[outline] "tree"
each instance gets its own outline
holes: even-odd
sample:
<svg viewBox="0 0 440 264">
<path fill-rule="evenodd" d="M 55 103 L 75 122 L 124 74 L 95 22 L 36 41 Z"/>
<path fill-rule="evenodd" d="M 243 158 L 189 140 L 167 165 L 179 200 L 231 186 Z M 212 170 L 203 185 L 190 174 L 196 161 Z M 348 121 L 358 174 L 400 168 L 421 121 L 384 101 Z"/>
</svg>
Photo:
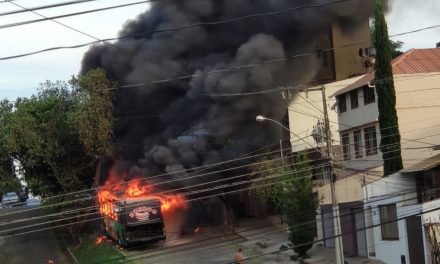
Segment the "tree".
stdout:
<svg viewBox="0 0 440 264">
<path fill-rule="evenodd" d="M 37 94 L 29 98 L 19 98 L 14 105 L 14 111 L 10 111 L 5 114 L 0 127 L 1 140 L 3 150 L 0 154 L 0 160 L 15 160 L 19 162 L 22 168 L 25 179 L 33 193 L 44 197 L 60 193 L 64 193 L 86 189 L 92 187 L 94 172 L 99 156 L 109 154 L 112 136 L 113 120 L 112 114 L 113 105 L 110 87 L 114 87 L 114 83 L 108 80 L 103 70 L 98 69 L 92 71 L 81 77 L 73 77 L 70 84 L 63 82 L 47 82 L 42 84 Z"/>
<path fill-rule="evenodd" d="M 256 183 L 258 194 L 264 199 L 272 201 L 283 220 L 289 226 L 289 240 L 293 243 L 295 252 L 302 256 L 307 256 L 307 252 L 313 245 L 316 229 L 316 210 L 319 205 L 319 199 L 317 195 L 313 190 L 314 184 L 311 178 L 310 161 L 305 153 L 301 153 L 297 157 L 294 170 L 289 167 L 280 167 L 279 161 L 269 162 L 254 168 L 256 174 L 264 179 Z M 261 171 L 267 171 L 262 174 Z"/>
<path fill-rule="evenodd" d="M 378 98 L 379 122 L 379 126 L 381 133 L 380 149 L 383 154 L 384 168 L 384 176 L 391 174 L 402 169 L 403 165 L 401 155 L 401 151 L 400 136 L 398 124 L 398 118 L 396 110 L 396 100 L 391 62 L 392 58 L 392 47 L 389 40 L 387 25 L 382 9 L 382 0 L 376 0 L 375 29 L 375 45 L 377 52 L 376 54 L 375 79 L 378 80 L 375 84 Z"/>
<path fill-rule="evenodd" d="M 394 41 L 390 39 L 389 41 L 391 45 L 391 55 L 392 59 L 393 59 L 403 54 L 403 53 L 401 50 L 404 44 L 404 42 L 402 41 L 396 40 L 398 41 Z M 375 31 L 375 20 L 374 20 L 371 27 L 370 26 L 371 32 L 371 38 L 373 46 L 377 45 L 376 44 L 375 38 L 376 40 Z"/>
<path fill-rule="evenodd" d="M 18 178 L 16 177 L 15 172 L 13 160 L 10 156 L 6 155 L 0 155 L 0 195 L 7 192 L 14 192 L 19 193 L 22 187 L 20 182 Z M 10 115 L 13 109 L 13 104 L 7 100 L 1 100 L 0 103 L 0 153 L 5 153 L 5 138 L 3 133 L 1 133 L 2 129 L 4 126 L 6 121 Z"/>
</svg>

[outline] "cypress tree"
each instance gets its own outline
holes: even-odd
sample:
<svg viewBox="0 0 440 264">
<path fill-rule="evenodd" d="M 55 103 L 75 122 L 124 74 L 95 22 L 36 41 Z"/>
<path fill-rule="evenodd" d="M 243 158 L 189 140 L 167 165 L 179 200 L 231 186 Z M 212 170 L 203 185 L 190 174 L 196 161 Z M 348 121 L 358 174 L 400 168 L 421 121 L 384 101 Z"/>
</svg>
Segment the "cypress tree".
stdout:
<svg viewBox="0 0 440 264">
<path fill-rule="evenodd" d="M 402 169 L 403 167 L 401 154 L 400 133 L 399 134 L 398 119 L 396 109 L 396 100 L 391 62 L 392 60 L 392 47 L 389 39 L 387 25 L 382 9 L 382 0 L 376 0 L 375 27 L 375 33 L 374 42 L 377 51 L 376 56 L 375 79 L 377 80 L 375 83 L 378 100 L 379 120 L 379 125 L 381 137 L 380 149 L 383 154 L 384 166 L 384 177 Z"/>
</svg>

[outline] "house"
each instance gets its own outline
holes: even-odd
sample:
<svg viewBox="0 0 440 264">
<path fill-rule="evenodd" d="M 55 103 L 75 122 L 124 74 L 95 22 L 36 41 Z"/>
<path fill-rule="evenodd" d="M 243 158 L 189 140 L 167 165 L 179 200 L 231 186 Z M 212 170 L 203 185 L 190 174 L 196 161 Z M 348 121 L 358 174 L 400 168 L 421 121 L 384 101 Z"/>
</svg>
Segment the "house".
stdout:
<svg viewBox="0 0 440 264">
<path fill-rule="evenodd" d="M 440 118 L 439 114 L 440 106 L 438 99 L 440 95 L 440 89 L 437 85 L 440 81 L 440 47 L 431 49 L 413 49 L 396 58 L 392 63 L 396 95 L 396 107 L 398 118 L 398 123 L 401 136 L 402 154 L 404 166 L 409 166 L 424 158 L 432 156 L 436 152 L 432 147 L 440 142 L 440 136 L 437 132 L 440 124 Z M 378 115 L 377 96 L 375 88 L 372 84 L 374 79 L 374 72 L 366 75 L 354 83 L 340 90 L 333 95 L 337 98 L 340 140 L 343 147 L 343 155 L 346 167 L 362 169 L 382 166 L 381 153 L 379 149 L 380 133 L 378 123 Z"/>
<path fill-rule="evenodd" d="M 372 256 L 376 254 L 371 246 L 367 246 L 369 235 L 365 228 L 369 224 L 363 216 L 364 207 L 364 186 L 382 179 L 383 173 L 383 165 L 382 154 L 379 149 L 380 137 L 378 118 L 377 94 L 374 85 L 374 73 L 367 74 L 347 81 L 349 85 L 341 86 L 328 100 L 328 108 L 337 112 L 329 111 L 330 126 L 332 131 L 332 140 L 334 145 L 340 145 L 340 153 L 334 152 L 336 180 L 335 184 L 336 196 L 340 208 L 341 226 L 343 237 L 344 253 L 348 256 Z M 440 48 L 435 49 L 414 49 L 409 51 L 397 58 L 392 62 L 397 102 L 398 123 L 401 135 L 402 155 L 405 168 L 439 153 L 440 135 L 438 131 L 440 127 L 440 106 L 438 98 L 440 98 Z M 318 226 L 318 239 L 324 241 L 324 246 L 333 247 L 333 222 L 330 187 L 327 183 L 316 189 L 322 198 L 317 218 Z M 306 124 L 311 122 L 310 118 L 320 115 L 318 109 L 311 105 L 320 101 L 320 90 L 314 95 L 309 93 L 308 98 L 302 95 L 289 107 L 292 113 L 291 126 L 299 135 L 308 136 L 300 131 L 306 128 Z M 292 149 L 301 149 L 300 143 L 292 139 Z M 308 122 L 300 123 L 299 114 L 308 114 L 310 117 L 301 117 Z M 328 90 L 332 90 L 332 84 L 327 84 Z M 311 134 L 312 128 L 305 132 Z"/>
<path fill-rule="evenodd" d="M 436 155 L 412 165 L 399 172 L 369 184 L 365 186 L 365 215 L 367 226 L 372 228 L 367 229 L 368 250 L 371 258 L 379 259 L 387 263 L 415 263 L 419 264 L 438 263 L 440 257 L 439 252 L 440 246 L 439 242 L 440 231 L 440 155 Z"/>
<path fill-rule="evenodd" d="M 382 258 L 381 252 L 374 250 L 371 244 L 370 234 L 358 231 L 371 222 L 368 218 L 368 207 L 365 203 L 363 188 L 366 185 L 376 190 L 378 184 L 388 184 L 388 179 L 382 179 L 383 171 L 383 165 L 382 154 L 379 148 L 381 136 L 378 121 L 378 111 L 376 87 L 374 85 L 374 73 L 369 73 L 333 94 L 330 98 L 336 98 L 336 107 L 338 114 L 338 130 L 340 137 L 339 141 L 342 148 L 341 161 L 335 164 L 337 176 L 336 189 L 338 202 L 341 209 L 341 216 L 344 206 L 355 220 L 354 224 L 345 226 L 343 216 L 341 217 L 343 237 L 349 236 L 358 243 L 355 248 L 356 252 L 346 238 L 344 241 L 344 253 L 354 253 Z M 398 118 L 398 124 L 401 136 L 402 156 L 404 168 L 408 168 L 439 153 L 440 135 L 440 106 L 439 102 L 440 94 L 440 48 L 432 49 L 413 49 L 396 58 L 392 63 L 396 95 L 396 107 Z M 327 205 L 322 205 L 323 215 L 323 238 L 332 233 L 331 216 L 326 217 L 326 211 L 331 209 L 330 200 Z M 361 214 L 363 210 L 355 210 L 360 207 L 366 209 L 367 219 L 363 220 L 356 214 Z M 389 189 L 400 187 L 387 185 Z M 400 179 L 403 185 L 408 184 L 404 180 Z M 385 263 L 401 263 L 395 261 Z M 329 196 L 328 190 L 324 195 Z M 409 254 L 404 258 L 408 260 Z M 324 186 L 324 190 L 330 189 Z"/>
<path fill-rule="evenodd" d="M 363 74 L 367 73 L 370 69 L 366 62 L 369 58 L 368 51 L 371 45 L 369 21 L 365 20 L 355 31 L 345 35 L 336 23 L 332 25 L 327 35 L 323 36 L 321 41 L 318 45 L 317 50 L 327 50 L 320 55 L 321 64 L 313 84 L 296 94 L 288 109 L 288 117 L 284 123 L 293 132 L 290 141 L 292 152 L 307 151 L 311 160 L 312 173 L 316 181 L 322 184 L 327 182 L 323 172 L 323 155 L 325 142 L 323 142 L 323 109 L 321 85 L 325 84 L 327 96 L 360 80 Z M 327 184 L 317 190 L 322 199 L 321 203 L 323 204 L 318 213 L 317 239 L 334 236 L 332 225 L 330 188 Z M 343 219 L 343 231 L 354 222 L 354 215 L 345 213 L 353 206 L 353 202 L 361 209 L 363 197 L 361 187 L 353 198 L 350 191 L 337 193 L 339 201 L 348 202 L 341 205 L 341 212 L 344 212 Z M 329 109 L 337 102 L 334 97 L 327 100 L 332 138 L 335 147 L 331 149 L 336 160 L 341 157 L 339 138 L 338 113 Z M 349 249 L 346 255 L 362 255 L 366 257 L 366 253 L 357 254 L 357 243 L 352 236 L 344 236 L 345 249 Z M 327 246 L 333 246 L 333 239 L 328 239 L 323 243 Z M 360 56 L 361 52 L 365 56 Z M 360 214 L 355 217 L 360 218 Z"/>
</svg>

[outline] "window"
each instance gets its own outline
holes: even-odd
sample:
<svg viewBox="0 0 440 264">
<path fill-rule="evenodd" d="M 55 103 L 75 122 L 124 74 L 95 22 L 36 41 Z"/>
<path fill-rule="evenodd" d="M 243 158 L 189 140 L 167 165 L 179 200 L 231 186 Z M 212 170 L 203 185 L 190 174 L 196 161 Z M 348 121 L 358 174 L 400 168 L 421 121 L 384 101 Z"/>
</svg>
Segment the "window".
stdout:
<svg viewBox="0 0 440 264">
<path fill-rule="evenodd" d="M 355 158 L 362 158 L 362 150 L 361 143 L 362 145 L 361 131 L 359 130 L 353 132 L 354 138 L 354 144 Z"/>
<path fill-rule="evenodd" d="M 375 102 L 375 93 L 374 88 L 371 88 L 367 86 L 364 86 L 363 89 L 364 105 L 370 104 Z"/>
<path fill-rule="evenodd" d="M 376 130 L 375 126 L 373 126 L 371 127 L 365 128 L 364 131 L 365 145 L 366 155 L 368 156 L 372 155 L 377 154 L 377 147 Z"/>
<path fill-rule="evenodd" d="M 350 92 L 351 109 L 353 109 L 358 108 L 359 104 L 358 101 L 358 91 L 357 89 L 355 90 Z"/>
<path fill-rule="evenodd" d="M 350 160 L 351 158 L 350 150 L 350 146 L 349 133 L 346 133 L 342 134 L 342 140 L 343 154 L 344 160 Z"/>
<path fill-rule="evenodd" d="M 387 205 L 379 206 L 380 213 L 380 217 L 382 236 L 382 240 L 399 240 L 398 223 L 397 221 L 392 221 L 396 219 L 397 219 L 397 212 L 396 205 L 394 204 L 391 204 Z"/>
<path fill-rule="evenodd" d="M 346 98 L 346 94 L 343 94 L 338 96 L 338 103 L 339 113 L 342 113 L 347 111 Z"/>
</svg>

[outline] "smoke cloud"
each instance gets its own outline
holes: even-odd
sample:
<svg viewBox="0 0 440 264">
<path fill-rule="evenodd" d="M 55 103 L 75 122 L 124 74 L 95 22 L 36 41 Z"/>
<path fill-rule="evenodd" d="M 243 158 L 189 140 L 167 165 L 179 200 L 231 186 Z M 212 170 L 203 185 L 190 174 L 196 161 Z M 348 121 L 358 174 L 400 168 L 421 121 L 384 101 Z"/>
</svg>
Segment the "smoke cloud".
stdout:
<svg viewBox="0 0 440 264">
<path fill-rule="evenodd" d="M 348 33 L 373 14 L 375 2 L 370 0 L 353 0 L 320 8 L 310 8 L 269 16 L 248 19 L 232 23 L 202 26 L 185 30 L 151 34 L 140 37 L 120 40 L 113 45 L 98 45 L 91 48 L 83 58 L 82 73 L 97 67 L 104 68 L 112 78 L 118 81 L 120 85 L 146 84 L 138 87 L 122 88 L 116 94 L 115 115 L 117 119 L 115 134 L 121 158 L 134 161 L 146 176 L 169 172 L 169 179 L 178 178 L 187 174 L 180 171 L 233 158 L 273 142 L 282 137 L 282 130 L 273 124 L 255 123 L 255 116 L 261 114 L 280 121 L 286 114 L 288 102 L 278 93 L 269 93 L 257 95 L 217 97 L 210 94 L 223 93 L 239 94 L 259 92 L 283 86 L 307 83 L 315 77 L 321 64 L 317 56 L 301 57 L 255 67 L 236 68 L 243 65 L 259 64 L 276 58 L 287 58 L 296 54 L 313 51 L 322 36 L 329 34 L 331 23 L 339 23 Z M 223 20 L 256 13 L 262 13 L 306 5 L 322 4 L 330 2 L 321 0 L 175 0 L 154 1 L 147 11 L 125 24 L 118 36 L 123 36 L 205 22 Z M 152 84 L 153 81 L 172 79 L 190 75 L 194 77 Z M 209 72 L 228 68 L 235 70 L 206 74 Z M 197 180 L 186 182 L 191 185 Z"/>
</svg>

